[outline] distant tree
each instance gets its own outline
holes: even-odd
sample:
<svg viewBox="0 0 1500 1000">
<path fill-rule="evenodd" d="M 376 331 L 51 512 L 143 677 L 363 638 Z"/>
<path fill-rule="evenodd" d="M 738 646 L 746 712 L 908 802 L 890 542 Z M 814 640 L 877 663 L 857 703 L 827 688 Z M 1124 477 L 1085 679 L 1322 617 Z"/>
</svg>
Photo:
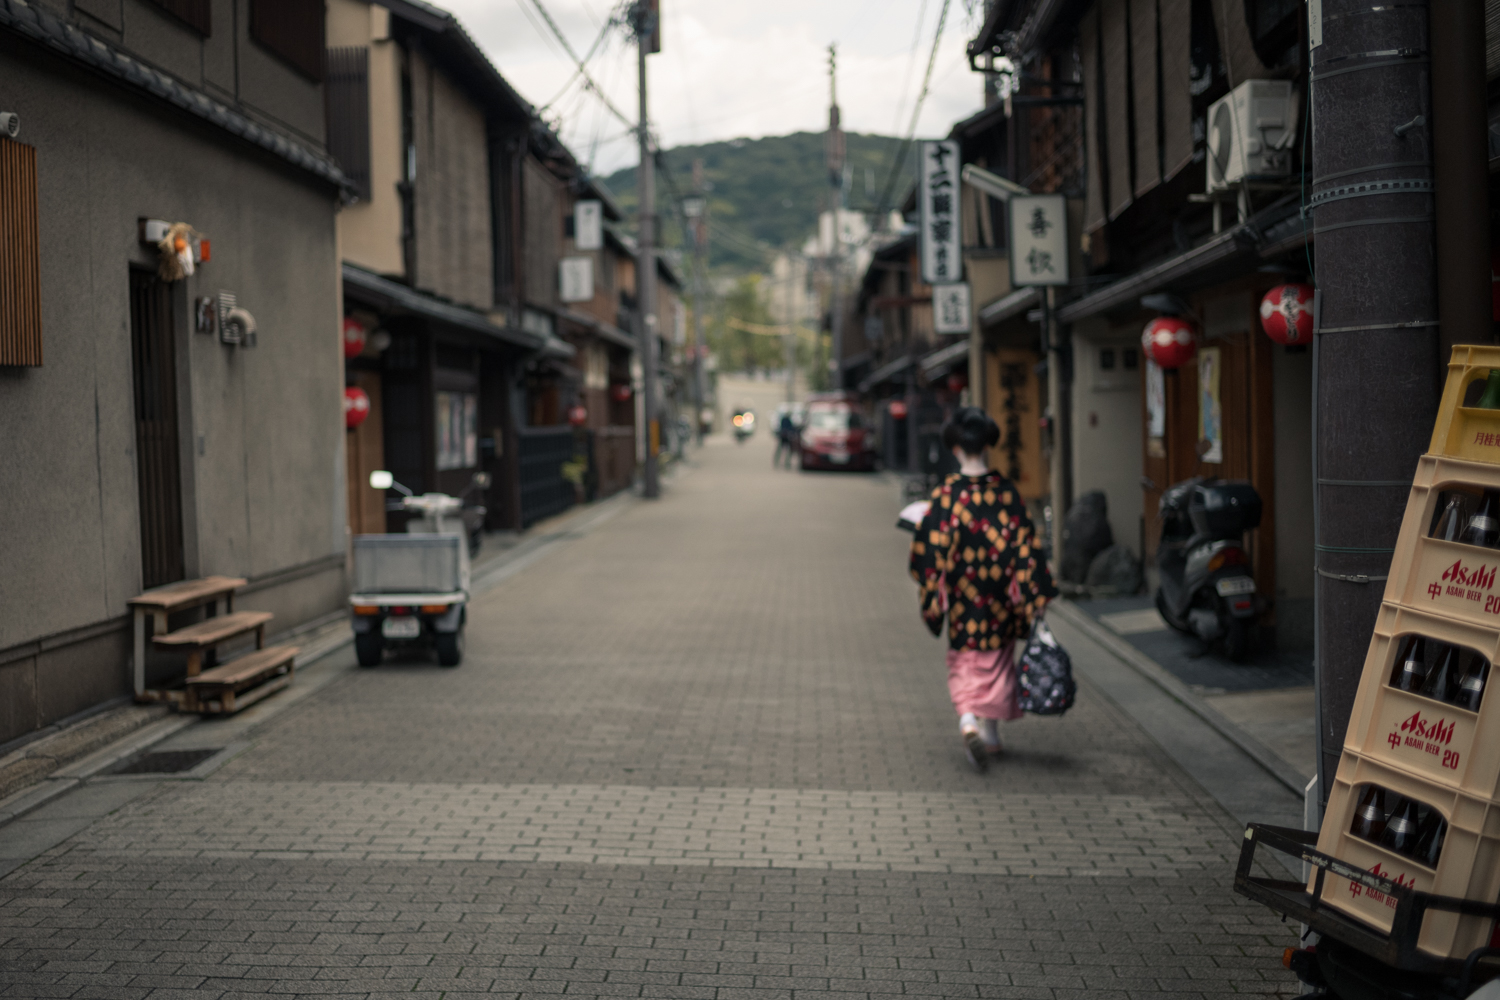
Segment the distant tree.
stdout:
<svg viewBox="0 0 1500 1000">
<path fill-rule="evenodd" d="M 770 327 L 776 323 L 766 306 L 760 287 L 763 277 L 757 273 L 741 277 L 722 299 L 715 314 L 710 317 L 706 334 L 709 347 L 718 357 L 719 370 L 753 372 L 758 370 L 777 369 L 784 367 L 784 343 L 781 337 L 747 330 L 743 327 L 761 328 Z"/>
</svg>

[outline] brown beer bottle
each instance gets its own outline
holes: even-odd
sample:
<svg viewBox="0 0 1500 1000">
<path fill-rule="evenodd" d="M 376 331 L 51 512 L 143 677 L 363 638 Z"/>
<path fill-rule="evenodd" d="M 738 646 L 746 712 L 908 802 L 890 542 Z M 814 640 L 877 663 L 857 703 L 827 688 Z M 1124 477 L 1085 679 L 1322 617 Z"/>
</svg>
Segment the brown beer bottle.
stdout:
<svg viewBox="0 0 1500 1000">
<path fill-rule="evenodd" d="M 1419 836 L 1418 823 L 1418 806 L 1415 801 L 1402 797 L 1393 809 L 1380 839 L 1381 844 L 1399 853 L 1409 855 L 1414 854 Z"/>
<path fill-rule="evenodd" d="M 1460 683 L 1455 702 L 1460 707 L 1477 712 L 1481 703 L 1487 679 L 1489 664 L 1485 658 L 1477 656 L 1473 658 L 1470 669 L 1463 677 Z"/>
<path fill-rule="evenodd" d="M 1425 639 L 1420 636 L 1414 636 L 1408 641 L 1405 653 L 1399 657 L 1391 679 L 1391 685 L 1401 690 L 1416 693 L 1420 691 L 1427 677 L 1427 670 L 1425 658 Z"/>
<path fill-rule="evenodd" d="M 1418 861 L 1431 869 L 1437 867 L 1446 833 L 1446 823 L 1436 811 L 1429 808 L 1426 819 L 1422 823 L 1415 850 L 1415 856 Z"/>
<path fill-rule="evenodd" d="M 1373 784 L 1366 786 L 1366 791 L 1359 801 L 1351 828 L 1351 833 L 1364 839 L 1378 842 L 1386 827 L 1385 793 L 1382 788 Z"/>
<path fill-rule="evenodd" d="M 1462 543 L 1485 547 L 1493 547 L 1500 538 L 1500 491 L 1488 489 L 1484 491 L 1478 506 L 1468 520 L 1467 526 L 1459 539 Z"/>
<path fill-rule="evenodd" d="M 1458 689 L 1459 680 L 1462 675 L 1460 664 L 1460 652 L 1459 647 L 1445 643 L 1435 666 L 1428 674 L 1420 693 L 1433 699 L 1445 702 L 1452 702 Z"/>
</svg>

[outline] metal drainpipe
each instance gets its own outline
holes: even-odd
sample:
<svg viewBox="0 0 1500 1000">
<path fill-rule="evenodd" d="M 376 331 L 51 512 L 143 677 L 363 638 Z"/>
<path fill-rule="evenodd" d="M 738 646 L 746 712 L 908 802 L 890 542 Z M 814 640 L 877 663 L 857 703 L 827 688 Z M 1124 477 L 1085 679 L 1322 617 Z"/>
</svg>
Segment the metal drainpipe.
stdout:
<svg viewBox="0 0 1500 1000">
<path fill-rule="evenodd" d="M 1427 448 L 1440 391 L 1433 208 L 1427 3 L 1371 7 L 1366 0 L 1322 0 L 1322 37 L 1311 56 L 1313 180 L 1309 187 L 1321 312 L 1317 349 L 1316 402 L 1315 562 L 1320 799 L 1325 804 L 1340 755 L 1417 459 Z M 1367 181 L 1407 180 L 1404 191 L 1368 194 Z"/>
</svg>

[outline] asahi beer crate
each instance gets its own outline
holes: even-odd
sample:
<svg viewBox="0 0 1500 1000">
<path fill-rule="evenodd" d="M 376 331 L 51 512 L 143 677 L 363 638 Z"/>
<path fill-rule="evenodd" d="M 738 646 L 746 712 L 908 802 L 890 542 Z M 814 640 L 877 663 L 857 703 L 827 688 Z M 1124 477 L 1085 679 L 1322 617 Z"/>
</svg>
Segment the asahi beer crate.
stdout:
<svg viewBox="0 0 1500 1000">
<path fill-rule="evenodd" d="M 1385 596 L 1386 601 L 1472 623 L 1500 629 L 1500 550 L 1429 537 L 1442 510 L 1442 499 L 1460 492 L 1476 498 L 1486 490 L 1500 490 L 1500 466 L 1428 454 L 1420 459 L 1392 561 Z"/>
<path fill-rule="evenodd" d="M 1500 635 L 1495 628 L 1464 623 L 1430 613 L 1385 603 L 1380 610 L 1345 740 L 1345 748 L 1396 770 L 1482 798 L 1500 800 L 1500 694 L 1484 696 L 1477 712 L 1423 694 L 1401 690 L 1392 684 L 1397 664 L 1412 636 L 1424 637 L 1430 646 L 1454 646 L 1494 663 L 1500 656 Z"/>
<path fill-rule="evenodd" d="M 1430 453 L 1500 465 L 1500 409 L 1473 407 L 1492 368 L 1500 368 L 1500 347 L 1484 345 L 1455 345 L 1452 352 L 1447 378 L 1430 447 Z"/>
<path fill-rule="evenodd" d="M 1317 846 L 1318 850 L 1415 890 L 1492 902 L 1500 896 L 1500 805 L 1485 797 L 1472 796 L 1366 757 L 1346 747 L 1334 780 Z M 1351 832 L 1364 793 L 1370 784 L 1381 787 L 1390 796 L 1414 801 L 1439 816 L 1447 825 L 1436 868 Z M 1444 911 L 1426 912 L 1417 946 L 1436 957 L 1463 957 L 1476 948 L 1489 945 L 1496 921 Z M 1326 877 L 1323 898 L 1326 904 L 1382 932 L 1391 930 L 1397 899 L 1329 873 Z"/>
</svg>

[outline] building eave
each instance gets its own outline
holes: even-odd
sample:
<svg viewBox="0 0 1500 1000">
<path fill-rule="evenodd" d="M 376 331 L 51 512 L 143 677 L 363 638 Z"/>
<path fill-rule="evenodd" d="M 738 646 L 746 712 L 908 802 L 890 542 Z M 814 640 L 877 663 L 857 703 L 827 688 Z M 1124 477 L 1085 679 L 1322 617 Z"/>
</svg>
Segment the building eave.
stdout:
<svg viewBox="0 0 1500 1000">
<path fill-rule="evenodd" d="M 558 340 L 565 350 L 561 350 L 550 342 L 557 339 L 514 327 L 495 324 L 479 311 L 445 301 L 345 261 L 341 271 L 346 294 L 353 289 L 349 297 L 376 307 L 407 312 L 440 324 L 483 336 L 511 347 L 571 358 L 573 351 L 572 347 Z"/>
</svg>

